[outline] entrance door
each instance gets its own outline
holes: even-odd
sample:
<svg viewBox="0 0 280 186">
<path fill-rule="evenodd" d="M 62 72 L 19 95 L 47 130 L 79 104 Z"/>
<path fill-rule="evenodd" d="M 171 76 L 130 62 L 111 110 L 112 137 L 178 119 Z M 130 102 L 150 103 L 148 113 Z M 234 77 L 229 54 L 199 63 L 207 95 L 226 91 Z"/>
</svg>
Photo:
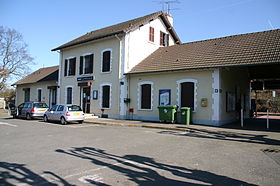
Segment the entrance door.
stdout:
<svg viewBox="0 0 280 186">
<path fill-rule="evenodd" d="M 181 83 L 181 107 L 189 107 L 194 108 L 194 83 L 190 82 L 184 82 L 186 83 Z"/>
<path fill-rule="evenodd" d="M 90 87 L 83 87 L 82 96 L 82 107 L 84 112 L 86 113 L 90 113 Z"/>
<path fill-rule="evenodd" d="M 56 88 L 54 89 L 50 89 L 49 100 L 49 104 L 51 108 L 53 106 L 56 105 L 57 101 L 57 89 Z"/>
</svg>

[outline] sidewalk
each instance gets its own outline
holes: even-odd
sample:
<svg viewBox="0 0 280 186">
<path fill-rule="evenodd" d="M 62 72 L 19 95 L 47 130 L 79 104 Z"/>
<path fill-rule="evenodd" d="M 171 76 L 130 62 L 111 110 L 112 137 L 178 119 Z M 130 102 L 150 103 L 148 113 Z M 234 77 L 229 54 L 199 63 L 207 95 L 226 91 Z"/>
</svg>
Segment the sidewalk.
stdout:
<svg viewBox="0 0 280 186">
<path fill-rule="evenodd" d="M 266 128 L 265 120 L 260 121 L 260 120 L 249 121 L 245 122 L 244 127 L 245 128 L 241 128 L 241 125 L 238 123 L 234 123 L 221 126 L 212 126 L 193 124 L 188 125 L 182 124 L 161 123 L 157 122 L 150 122 L 131 120 L 107 119 L 109 118 L 93 118 L 91 119 L 87 119 L 83 122 L 89 124 L 95 124 L 111 126 L 130 127 L 139 127 L 146 128 L 163 129 L 176 131 L 180 131 L 191 132 L 195 130 L 208 130 L 217 132 L 218 131 L 230 130 L 233 132 L 238 132 L 246 130 L 249 131 L 269 132 L 273 132 L 277 131 L 279 134 L 280 124 L 278 125 L 279 120 L 273 123 L 271 123 L 271 127 L 268 131 Z"/>
<path fill-rule="evenodd" d="M 87 119 L 83 122 L 86 123 L 91 124 L 95 124 L 111 126 L 133 127 L 155 128 L 156 129 L 164 129 L 180 131 L 189 131 L 190 129 L 191 128 L 187 125 L 179 124 L 161 123 L 155 122 L 148 122 L 132 120 L 120 120 L 116 119 L 100 118 L 95 118 L 91 119 Z"/>
</svg>

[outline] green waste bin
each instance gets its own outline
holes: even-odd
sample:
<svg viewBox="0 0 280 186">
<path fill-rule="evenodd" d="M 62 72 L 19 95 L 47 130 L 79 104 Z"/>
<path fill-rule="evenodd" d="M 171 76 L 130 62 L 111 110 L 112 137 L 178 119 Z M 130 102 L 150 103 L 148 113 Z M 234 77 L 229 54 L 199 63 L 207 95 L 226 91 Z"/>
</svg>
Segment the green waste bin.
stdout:
<svg viewBox="0 0 280 186">
<path fill-rule="evenodd" d="M 159 107 L 158 105 L 159 113 L 159 118 L 160 122 L 168 122 L 175 123 L 176 119 L 175 117 L 177 110 L 177 105 L 160 105 Z"/>
<path fill-rule="evenodd" d="M 191 108 L 189 107 L 182 107 L 181 110 L 181 124 L 185 124 L 189 125 L 191 122 Z"/>
</svg>

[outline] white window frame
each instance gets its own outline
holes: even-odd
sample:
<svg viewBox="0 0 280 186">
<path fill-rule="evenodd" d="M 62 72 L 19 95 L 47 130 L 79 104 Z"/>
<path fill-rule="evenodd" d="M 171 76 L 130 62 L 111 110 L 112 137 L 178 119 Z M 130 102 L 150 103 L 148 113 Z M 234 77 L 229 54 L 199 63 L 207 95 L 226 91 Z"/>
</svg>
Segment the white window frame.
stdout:
<svg viewBox="0 0 280 186">
<path fill-rule="evenodd" d="M 73 104 L 74 98 L 73 100 L 74 90 L 73 86 L 69 85 L 65 87 L 65 92 L 64 96 L 65 94 L 65 99 L 64 103 L 67 104 L 67 90 L 68 88 L 72 88 L 72 98 L 71 102 L 73 102 L 70 104 Z"/>
<path fill-rule="evenodd" d="M 67 60 L 67 75 L 63 77 L 71 77 L 76 75 L 76 73 L 77 72 L 75 72 L 75 74 L 75 75 L 69 75 L 69 70 L 70 64 L 69 66 L 70 59 L 72 59 L 76 58 L 76 66 L 75 70 L 76 71 L 78 70 L 77 69 L 77 58 L 75 56 L 71 56 L 64 59 Z M 64 61 L 63 64 L 64 65 L 65 65 Z M 65 69 L 65 66 L 64 67 Z"/>
<path fill-rule="evenodd" d="M 153 109 L 153 98 L 154 86 L 153 88 L 154 83 L 151 81 L 141 81 L 143 82 L 139 82 L 138 85 L 137 91 L 138 101 L 138 110 L 145 111 L 152 111 Z M 141 86 L 145 84 L 150 84 L 151 86 L 151 108 L 149 109 L 142 109 L 141 106 L 141 101 L 142 93 Z"/>
<path fill-rule="evenodd" d="M 176 81 L 177 85 L 177 106 L 178 104 L 180 108 L 181 106 L 181 83 L 185 83 L 189 82 L 194 83 L 194 108 L 193 112 L 196 112 L 197 108 L 197 85 L 198 81 L 195 79 L 183 79 Z"/>
<path fill-rule="evenodd" d="M 37 88 L 36 91 L 36 100 L 39 101 L 38 96 L 39 96 L 38 91 L 41 90 L 41 103 L 43 99 L 42 93 L 43 95 L 43 91 L 42 88 Z"/>
<path fill-rule="evenodd" d="M 112 83 L 106 82 L 102 83 L 100 85 L 100 92 L 99 90 L 100 94 L 100 98 L 99 105 L 100 109 L 111 109 L 112 103 Z M 103 97 L 103 86 L 110 86 L 110 91 L 109 95 L 110 93 L 109 97 L 110 101 L 109 99 L 109 108 L 104 108 L 102 107 Z"/>
<path fill-rule="evenodd" d="M 112 72 L 112 49 L 110 48 L 108 48 L 101 51 L 101 68 L 100 72 L 103 74 L 110 73 Z M 109 51 L 110 51 L 110 71 L 104 72 L 102 71 L 103 67 L 103 53 L 108 51 Z"/>
<path fill-rule="evenodd" d="M 86 53 L 80 56 L 84 57 L 83 58 L 83 73 L 80 75 L 88 75 L 86 74 L 85 73 L 85 57 L 91 55 L 95 55 L 92 53 Z M 88 74 L 94 74 L 92 73 L 94 72 L 90 73 Z M 93 63 L 94 63 L 94 59 L 93 59 Z M 92 57 L 94 58 L 94 56 Z M 79 65 L 80 65 L 80 64 L 79 63 Z M 94 65 L 94 64 L 93 64 L 93 65 Z"/>
</svg>

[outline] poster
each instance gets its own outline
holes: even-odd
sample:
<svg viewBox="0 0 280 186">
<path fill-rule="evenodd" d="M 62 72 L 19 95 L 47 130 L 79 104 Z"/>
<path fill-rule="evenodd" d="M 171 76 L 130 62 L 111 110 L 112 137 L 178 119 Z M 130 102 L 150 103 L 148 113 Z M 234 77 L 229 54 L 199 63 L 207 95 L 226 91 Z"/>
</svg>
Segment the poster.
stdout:
<svg viewBox="0 0 280 186">
<path fill-rule="evenodd" d="M 161 89 L 163 90 L 159 90 L 159 105 L 170 105 L 171 99 L 170 101 L 171 97 L 171 90 L 169 89 Z"/>
</svg>

